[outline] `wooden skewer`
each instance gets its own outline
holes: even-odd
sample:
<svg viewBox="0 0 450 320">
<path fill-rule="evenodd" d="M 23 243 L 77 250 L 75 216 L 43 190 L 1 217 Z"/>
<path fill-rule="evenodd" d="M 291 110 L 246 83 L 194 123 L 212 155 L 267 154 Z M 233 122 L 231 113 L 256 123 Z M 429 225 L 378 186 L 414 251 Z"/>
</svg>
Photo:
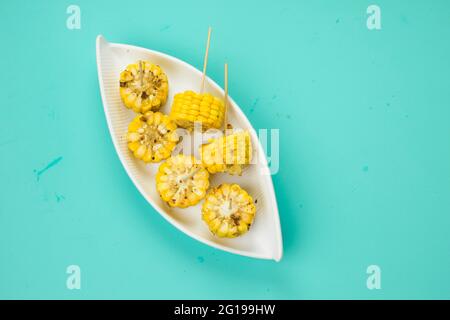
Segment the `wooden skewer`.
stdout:
<svg viewBox="0 0 450 320">
<path fill-rule="evenodd" d="M 227 127 L 227 114 L 228 96 L 228 65 L 229 64 L 225 63 L 224 68 L 224 131 L 226 131 Z"/>
<path fill-rule="evenodd" d="M 200 93 L 203 93 L 205 85 L 206 72 L 207 66 L 208 58 L 210 43 L 211 34 L 212 30 L 210 26 L 208 29 L 208 34 L 206 48 L 204 59 L 203 71 L 201 84 Z"/>
</svg>

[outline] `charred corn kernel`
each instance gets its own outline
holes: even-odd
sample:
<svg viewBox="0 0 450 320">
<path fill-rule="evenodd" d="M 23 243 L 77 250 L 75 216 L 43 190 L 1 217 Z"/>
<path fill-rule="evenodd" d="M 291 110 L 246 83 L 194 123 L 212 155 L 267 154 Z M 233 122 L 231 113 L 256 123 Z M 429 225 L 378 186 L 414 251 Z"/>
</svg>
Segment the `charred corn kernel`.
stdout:
<svg viewBox="0 0 450 320">
<path fill-rule="evenodd" d="M 252 155 L 252 147 L 250 135 L 248 131 L 240 131 L 235 133 L 215 139 L 210 140 L 210 142 L 200 147 L 201 160 L 206 169 L 212 174 L 220 172 L 226 172 L 230 174 L 236 174 L 241 175 L 243 167 L 251 163 Z"/>
<path fill-rule="evenodd" d="M 199 94 L 192 91 L 184 91 L 186 92 L 176 94 L 172 106 L 170 114 L 170 118 L 177 123 L 178 126 L 188 129 L 192 129 L 194 127 L 194 123 L 197 122 L 201 124 L 204 131 L 213 128 L 219 129 L 221 127 L 224 117 L 225 108 L 222 100 L 208 93 L 203 94 Z"/>
<path fill-rule="evenodd" d="M 147 61 L 138 61 L 137 63 L 131 64 L 120 74 L 120 95 L 126 107 L 130 108 L 139 113 L 144 113 L 151 110 L 154 111 L 158 110 L 166 102 L 168 94 L 168 80 L 166 75 L 163 71 L 160 66 L 151 63 Z"/>
<path fill-rule="evenodd" d="M 142 160 L 147 163 L 150 162 L 159 162 L 164 159 L 168 158 L 178 142 L 179 138 L 176 132 L 177 127 L 175 123 L 169 119 L 169 117 L 159 112 L 153 112 L 149 111 L 143 115 L 138 116 L 129 124 L 127 138 L 128 146 L 135 157 Z"/>
<path fill-rule="evenodd" d="M 180 154 L 176 156 L 171 157 L 166 161 L 160 165 L 156 177 L 156 186 L 161 198 L 171 206 L 183 208 L 197 204 L 200 200 L 204 198 L 209 185 L 209 173 L 199 162 L 195 157 Z"/>
<path fill-rule="evenodd" d="M 223 184 L 209 191 L 207 195 L 202 207 L 202 218 L 208 226 L 211 232 L 217 236 L 221 237 L 232 238 L 242 235 L 248 231 L 254 219 L 256 208 L 250 195 L 237 184 Z"/>
</svg>

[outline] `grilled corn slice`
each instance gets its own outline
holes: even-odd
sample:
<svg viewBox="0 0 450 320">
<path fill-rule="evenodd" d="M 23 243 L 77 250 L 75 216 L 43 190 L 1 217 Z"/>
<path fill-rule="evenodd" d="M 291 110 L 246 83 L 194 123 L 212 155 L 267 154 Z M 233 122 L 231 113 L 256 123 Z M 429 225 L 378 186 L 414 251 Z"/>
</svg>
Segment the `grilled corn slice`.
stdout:
<svg viewBox="0 0 450 320">
<path fill-rule="evenodd" d="M 151 63 L 147 61 L 138 61 L 137 63 L 131 64 L 120 74 L 120 95 L 126 107 L 130 108 L 139 113 L 144 113 L 148 111 L 156 111 L 166 102 L 168 94 L 168 80 L 166 75 L 163 71 L 160 66 Z"/>
<path fill-rule="evenodd" d="M 169 157 L 177 143 L 179 138 L 176 132 L 177 127 L 175 123 L 170 120 L 168 116 L 158 112 L 153 112 L 149 111 L 143 115 L 138 116 L 130 123 L 127 136 L 128 146 L 136 158 L 141 159 L 145 162 L 158 162 Z"/>
<path fill-rule="evenodd" d="M 202 218 L 208 226 L 211 232 L 217 236 L 221 237 L 232 238 L 242 235 L 248 231 L 254 219 L 256 208 L 250 195 L 237 184 L 224 184 L 212 189 L 207 195 L 202 208 Z"/>
<path fill-rule="evenodd" d="M 252 147 L 250 135 L 248 131 L 241 131 L 215 139 L 210 140 L 209 144 L 202 145 L 200 148 L 201 159 L 203 164 L 210 173 L 212 174 L 220 172 L 226 172 L 230 174 L 236 174 L 241 175 L 243 168 L 251 162 L 252 156 Z"/>
<path fill-rule="evenodd" d="M 221 127 L 224 117 L 225 108 L 222 100 L 208 93 L 203 94 L 199 94 L 192 91 L 186 91 L 182 93 L 179 93 L 175 95 L 170 114 L 170 118 L 176 122 L 178 126 L 191 130 L 196 122 L 201 124 L 204 131 L 213 128 L 219 129 Z"/>
<path fill-rule="evenodd" d="M 161 198 L 171 206 L 183 208 L 197 204 L 200 200 L 204 198 L 209 185 L 209 172 L 192 156 L 180 155 L 171 157 L 165 162 L 161 164 L 156 176 L 156 183 L 157 189 L 160 194 Z"/>
</svg>

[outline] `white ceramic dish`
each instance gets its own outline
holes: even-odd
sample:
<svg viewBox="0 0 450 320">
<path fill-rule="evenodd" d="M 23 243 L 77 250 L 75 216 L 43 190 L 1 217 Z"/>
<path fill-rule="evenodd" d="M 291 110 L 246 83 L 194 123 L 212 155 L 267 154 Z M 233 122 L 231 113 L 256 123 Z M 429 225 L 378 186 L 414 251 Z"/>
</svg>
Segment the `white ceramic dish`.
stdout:
<svg viewBox="0 0 450 320">
<path fill-rule="evenodd" d="M 169 222 L 180 230 L 195 239 L 216 248 L 237 254 L 255 258 L 281 260 L 283 247 L 277 204 L 271 176 L 260 172 L 268 172 L 267 163 L 264 156 L 259 157 L 258 163 L 250 165 L 241 176 L 233 176 L 226 174 L 220 174 L 212 175 L 210 181 L 213 187 L 225 182 L 239 184 L 250 193 L 257 202 L 257 210 L 255 220 L 249 232 L 237 238 L 231 239 L 219 238 L 210 233 L 206 225 L 201 218 L 201 204 L 185 209 L 171 208 L 161 200 L 156 189 L 154 177 L 159 164 L 145 164 L 141 161 L 134 159 L 128 149 L 125 137 L 128 125 L 135 115 L 132 111 L 125 108 L 121 100 L 119 92 L 119 74 L 128 64 L 133 63 L 140 59 L 148 60 L 161 66 L 168 76 L 169 82 L 169 99 L 161 111 L 168 114 L 175 93 L 184 91 L 188 89 L 198 90 L 196 85 L 200 84 L 202 73 L 190 65 L 178 59 L 162 53 L 138 47 L 107 42 L 103 36 L 99 35 L 97 39 L 96 49 L 98 74 L 102 99 L 105 113 L 112 140 L 118 155 L 128 175 L 145 199 Z M 253 128 L 244 114 L 230 97 L 228 108 L 228 122 L 236 128 L 244 128 L 250 131 L 255 152 L 260 155 L 264 155 L 262 147 Z M 224 95 L 223 91 L 212 79 L 206 78 L 205 91 L 220 97 Z"/>
</svg>

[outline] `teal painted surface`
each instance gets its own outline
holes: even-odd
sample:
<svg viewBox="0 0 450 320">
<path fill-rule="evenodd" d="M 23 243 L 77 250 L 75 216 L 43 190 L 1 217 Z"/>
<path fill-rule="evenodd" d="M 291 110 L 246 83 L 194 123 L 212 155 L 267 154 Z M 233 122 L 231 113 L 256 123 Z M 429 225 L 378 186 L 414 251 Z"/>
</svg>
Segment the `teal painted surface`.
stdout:
<svg viewBox="0 0 450 320">
<path fill-rule="evenodd" d="M 448 1 L 375 1 L 382 11 L 382 30 L 370 32 L 366 27 L 366 8 L 372 1 L 282 1 L 263 4 L 259 1 L 179 1 L 13 1 L 2 3 L 0 67 L 1 106 L 0 127 L 0 298 L 358 298 L 450 298 L 450 88 L 450 5 Z M 250 259 L 221 252 L 194 241 L 172 227 L 147 204 L 127 177 L 115 153 L 107 129 L 99 93 L 95 57 L 95 38 L 100 33 L 111 41 L 137 45 L 163 51 L 201 68 L 207 25 L 214 27 L 208 74 L 221 84 L 223 60 L 230 63 L 230 92 L 256 128 L 281 128 L 281 168 L 273 178 L 278 199 L 285 247 L 284 259 L 279 263 Z M 82 290 L 67 290 L 65 269 L 70 263 L 82 267 Z M 382 290 L 366 289 L 366 268 L 373 263 L 382 269 Z M 73 3 L 81 7 L 81 30 L 66 29 L 66 7 Z"/>
</svg>

